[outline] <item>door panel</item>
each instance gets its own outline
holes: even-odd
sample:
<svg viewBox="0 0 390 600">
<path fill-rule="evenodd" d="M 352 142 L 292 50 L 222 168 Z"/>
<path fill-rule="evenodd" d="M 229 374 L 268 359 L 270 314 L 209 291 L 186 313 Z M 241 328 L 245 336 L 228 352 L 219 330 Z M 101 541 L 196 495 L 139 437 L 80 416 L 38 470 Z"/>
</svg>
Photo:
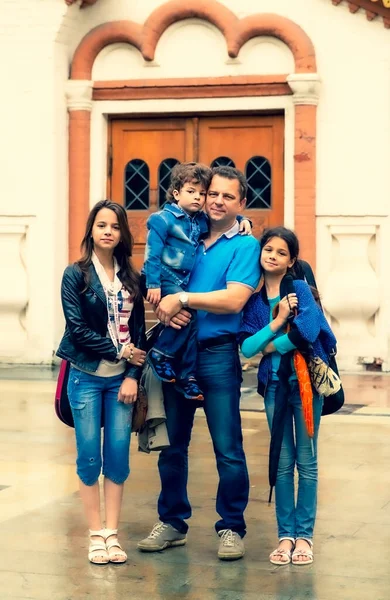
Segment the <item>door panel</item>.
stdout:
<svg viewBox="0 0 390 600">
<path fill-rule="evenodd" d="M 249 188 L 247 208 L 246 213 L 251 219 L 254 225 L 253 234 L 258 238 L 265 227 L 283 224 L 283 116 L 270 116 L 268 117 L 257 117 L 205 118 L 200 120 L 199 127 L 199 161 L 209 165 L 213 162 L 231 164 L 241 170 L 247 176 Z"/>
<path fill-rule="evenodd" d="M 134 262 L 137 268 L 142 267 L 146 233 L 146 222 L 150 214 L 159 209 L 159 174 L 164 168 L 164 160 L 173 159 L 170 164 L 192 160 L 193 152 L 193 119 L 168 119 L 126 120 L 113 121 L 111 125 L 111 141 L 112 175 L 109 181 L 109 194 L 112 200 L 125 205 L 128 210 L 129 221 L 134 240 Z M 164 182 L 167 187 L 169 181 L 169 176 L 164 178 Z"/>
<path fill-rule="evenodd" d="M 253 234 L 258 238 L 265 227 L 283 224 L 284 191 L 283 186 L 283 148 L 284 124 L 283 115 L 273 116 L 209 117 L 199 118 L 128 119 L 112 121 L 110 133 L 112 172 L 108 182 L 108 193 L 113 200 L 125 205 L 128 210 L 130 226 L 135 239 L 134 262 L 139 269 L 142 264 L 146 234 L 146 222 L 149 215 L 161 207 L 169 182 L 169 174 L 176 161 L 189 161 L 198 160 L 208 165 L 233 164 L 247 175 L 249 185 L 247 209 L 245 213 L 250 217 L 254 225 Z"/>
</svg>

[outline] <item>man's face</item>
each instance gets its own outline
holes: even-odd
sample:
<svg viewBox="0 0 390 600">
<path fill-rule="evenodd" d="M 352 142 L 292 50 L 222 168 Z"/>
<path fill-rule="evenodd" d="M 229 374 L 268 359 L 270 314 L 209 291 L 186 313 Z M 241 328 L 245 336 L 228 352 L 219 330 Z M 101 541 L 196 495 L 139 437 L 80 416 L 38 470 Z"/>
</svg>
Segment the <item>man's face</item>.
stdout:
<svg viewBox="0 0 390 600">
<path fill-rule="evenodd" d="M 229 179 L 216 175 L 212 179 L 207 193 L 206 204 L 206 210 L 211 221 L 220 225 L 233 225 L 237 215 L 245 208 L 246 199 L 240 200 L 240 185 L 238 179 Z"/>
</svg>

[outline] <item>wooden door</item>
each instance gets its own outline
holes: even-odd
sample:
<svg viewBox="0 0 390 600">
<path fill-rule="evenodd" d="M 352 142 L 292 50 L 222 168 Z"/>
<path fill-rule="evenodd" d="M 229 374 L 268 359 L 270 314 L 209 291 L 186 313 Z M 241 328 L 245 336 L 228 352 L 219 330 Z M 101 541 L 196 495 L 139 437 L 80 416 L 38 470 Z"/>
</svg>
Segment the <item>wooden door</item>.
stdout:
<svg viewBox="0 0 390 600">
<path fill-rule="evenodd" d="M 170 172 L 175 163 L 192 160 L 194 152 L 193 119 L 141 119 L 113 121 L 111 125 L 111 174 L 108 181 L 108 194 L 111 199 L 127 207 L 130 226 L 135 242 L 133 256 L 135 266 L 139 269 L 143 263 L 146 232 L 146 222 L 150 214 L 158 210 L 165 201 L 165 192 L 169 186 Z"/>
<path fill-rule="evenodd" d="M 113 200 L 125 205 L 128 211 L 130 226 L 135 239 L 134 261 L 138 269 L 142 265 L 146 233 L 146 220 L 152 212 L 159 210 L 165 201 L 165 193 L 169 183 L 170 171 L 177 162 L 196 160 L 212 166 L 227 164 L 237 167 L 246 174 L 248 181 L 248 197 L 246 213 L 254 223 L 254 234 L 257 238 L 265 227 L 283 224 L 284 191 L 283 186 L 283 157 L 284 121 L 282 115 L 272 116 L 253 116 L 128 119 L 112 121 L 110 131 L 110 153 L 112 166 L 108 177 L 108 194 Z"/>
</svg>

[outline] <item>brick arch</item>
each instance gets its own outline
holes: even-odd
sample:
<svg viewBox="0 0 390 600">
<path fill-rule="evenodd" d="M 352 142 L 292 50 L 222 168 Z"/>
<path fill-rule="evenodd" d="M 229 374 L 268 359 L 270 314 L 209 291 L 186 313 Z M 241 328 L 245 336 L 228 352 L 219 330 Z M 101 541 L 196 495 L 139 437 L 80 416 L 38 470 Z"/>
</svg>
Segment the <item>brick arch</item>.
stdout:
<svg viewBox="0 0 390 600">
<path fill-rule="evenodd" d="M 244 44 L 253 37 L 267 35 L 278 38 L 288 46 L 294 56 L 295 72 L 316 72 L 315 50 L 310 39 L 301 27 L 288 19 L 275 14 L 256 14 L 240 19 L 231 11 L 216 0 L 208 0 L 200 5 L 198 0 L 171 0 L 154 10 L 143 25 L 130 21 L 115 21 L 106 23 L 96 27 L 85 36 L 76 49 L 72 64 L 71 79 L 90 79 L 94 61 L 99 52 L 107 45 L 120 42 L 132 44 L 139 49 L 145 60 L 152 61 L 159 40 L 166 29 L 175 22 L 194 17 L 208 21 L 217 27 L 225 37 L 229 56 L 235 58 Z"/>
<path fill-rule="evenodd" d="M 90 80 L 95 59 L 101 50 L 108 45 L 121 42 L 131 44 L 141 51 L 142 33 L 142 26 L 137 23 L 129 21 L 115 21 L 100 25 L 91 30 L 83 39 L 76 49 L 72 63 L 71 72 L 71 79 L 84 80 Z"/>
</svg>

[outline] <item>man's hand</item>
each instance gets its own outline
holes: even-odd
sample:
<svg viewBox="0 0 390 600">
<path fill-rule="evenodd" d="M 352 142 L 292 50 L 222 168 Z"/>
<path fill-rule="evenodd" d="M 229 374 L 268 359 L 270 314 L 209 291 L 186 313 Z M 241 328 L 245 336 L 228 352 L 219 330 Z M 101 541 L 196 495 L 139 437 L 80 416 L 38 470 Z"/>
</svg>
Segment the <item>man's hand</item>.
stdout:
<svg viewBox="0 0 390 600">
<path fill-rule="evenodd" d="M 152 304 L 152 305 L 157 306 L 159 303 L 161 299 L 161 288 L 149 288 L 147 292 L 146 300 Z"/>
<path fill-rule="evenodd" d="M 252 233 L 252 229 L 251 224 L 249 220 L 244 218 L 240 223 L 239 230 L 240 235 L 251 235 Z"/>
<path fill-rule="evenodd" d="M 191 319 L 191 314 L 187 311 L 185 309 L 181 309 L 179 313 L 178 313 L 173 317 L 172 318 L 169 324 L 169 326 L 174 328 L 175 329 L 180 329 L 183 327 L 187 326 Z"/>
<path fill-rule="evenodd" d="M 137 396 L 138 384 L 137 380 L 129 377 L 125 377 L 123 382 L 118 393 L 118 401 L 127 404 L 131 404 L 135 403 Z"/>
<path fill-rule="evenodd" d="M 180 292 L 176 293 L 165 296 L 160 302 L 155 312 L 156 315 L 161 322 L 166 326 L 168 326 L 173 316 L 180 312 L 181 308 L 181 304 L 179 300 Z"/>
</svg>

